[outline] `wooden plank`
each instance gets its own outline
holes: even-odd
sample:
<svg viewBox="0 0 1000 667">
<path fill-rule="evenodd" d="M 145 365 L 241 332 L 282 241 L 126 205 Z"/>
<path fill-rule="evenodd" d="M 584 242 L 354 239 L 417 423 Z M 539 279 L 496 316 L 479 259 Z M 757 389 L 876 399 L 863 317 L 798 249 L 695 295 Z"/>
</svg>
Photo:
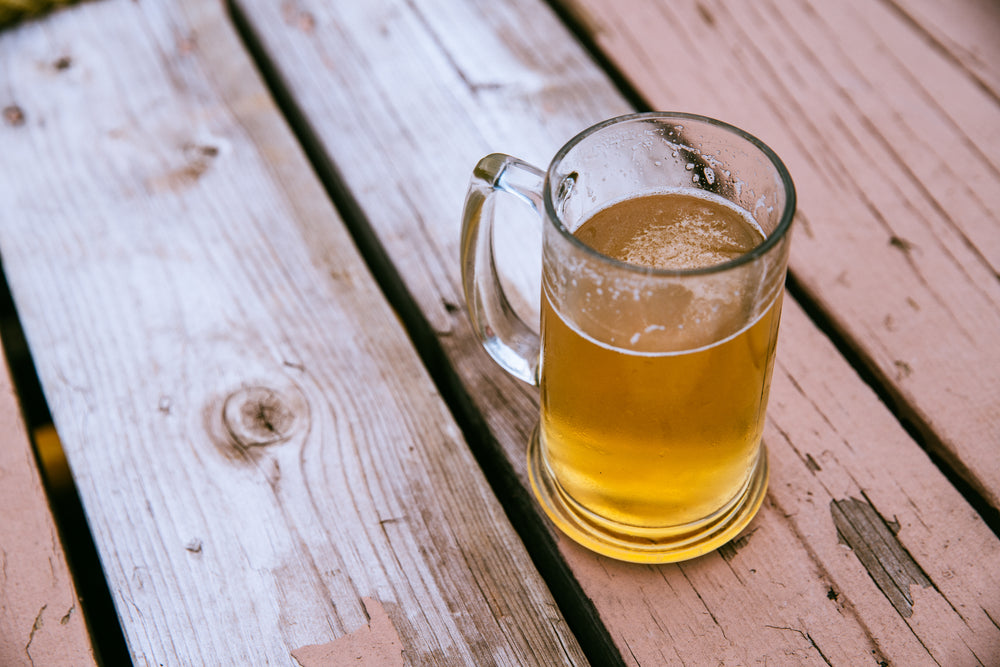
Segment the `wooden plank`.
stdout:
<svg viewBox="0 0 1000 667">
<path fill-rule="evenodd" d="M 220 3 L 108 1 L 81 5 L 0 37 L 0 106 L 18 111 L 0 126 L 0 197 L 5 203 L 0 249 L 37 368 L 92 528 L 133 659 L 138 665 L 309 664 L 332 659 L 354 660 L 359 645 L 376 649 L 393 664 L 579 664 L 586 661 L 467 448 L 463 438 L 237 39 Z"/>
<path fill-rule="evenodd" d="M 902 416 L 914 424 L 928 443 L 995 508 L 1000 508 L 1000 466 L 996 466 L 995 445 L 1000 439 L 1000 349 L 996 341 L 1000 315 L 1000 103 L 974 74 L 969 54 L 942 52 L 942 45 L 959 41 L 956 29 L 1000 24 L 1000 5 L 964 0 L 936 10 L 966 17 L 943 23 L 953 39 L 931 43 L 913 21 L 882 3 L 860 2 L 745 3 L 576 0 L 569 3 L 602 48 L 653 107 L 685 109 L 727 119 L 765 139 L 787 162 L 799 192 L 799 223 L 791 259 L 792 273 L 884 383 Z M 965 43 L 990 51 L 998 42 L 973 34 Z"/>
<path fill-rule="evenodd" d="M 26 665 L 95 665 L 94 653 L 84 617 L 54 520 L 36 463 L 4 355 L 0 351 L 0 507 L 4 508 L 0 515 L 0 664 L 11 667 Z"/>
<path fill-rule="evenodd" d="M 759 516 L 743 536 L 717 553 L 676 566 L 634 566 L 599 557 L 552 533 L 562 553 L 627 664 L 935 664 L 988 664 L 1000 657 L 1000 631 L 991 619 L 1000 618 L 1000 543 L 798 307 L 788 297 L 766 435 L 773 466 L 771 492 Z M 335 167 L 326 176 L 342 178 L 435 334 L 511 467 L 526 485 L 523 447 L 537 417 L 537 395 L 496 368 L 473 339 L 461 301 L 458 271 L 458 220 L 469 172 L 480 155 L 500 149 L 542 165 L 559 145 L 588 123 L 628 110 L 625 102 L 544 4 L 531 0 L 502 3 L 399 0 L 331 5 L 317 0 L 301 0 L 279 7 L 255 0 L 240 0 L 235 4 L 266 52 L 313 135 Z M 911 586 L 905 576 L 915 567 L 927 576 Z M 839 536 L 838 523 L 855 527 L 850 542 Z M 853 523 L 834 518 L 846 508 Z M 892 563 L 908 562 L 916 564 L 900 572 Z M 874 578 L 875 562 L 889 569 Z"/>
<path fill-rule="evenodd" d="M 996 99 L 1000 99 L 1000 41 L 997 37 L 1000 32 L 1000 12 L 993 0 L 963 0 L 958 4 L 949 4 L 928 0 L 890 0 L 890 5 L 898 11 L 906 21 L 911 21 L 919 34 L 923 34 L 932 45 L 943 52 L 944 57 L 953 59 Z"/>
</svg>

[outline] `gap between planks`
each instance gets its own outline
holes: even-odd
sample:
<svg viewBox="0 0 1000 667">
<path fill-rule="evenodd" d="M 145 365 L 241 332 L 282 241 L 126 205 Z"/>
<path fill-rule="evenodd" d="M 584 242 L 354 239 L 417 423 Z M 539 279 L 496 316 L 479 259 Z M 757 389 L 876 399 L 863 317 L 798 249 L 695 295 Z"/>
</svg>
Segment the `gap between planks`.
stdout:
<svg viewBox="0 0 1000 667">
<path fill-rule="evenodd" d="M 434 330 L 403 281 L 335 164 L 325 152 L 320 141 L 238 6 L 230 0 L 225 0 L 226 11 L 245 48 L 345 225 L 360 254 L 386 299 L 399 318 L 417 353 L 460 429 L 487 481 L 550 591 L 569 627 L 591 664 L 609 666 L 624 665 L 624 661 L 590 599 L 584 592 L 560 553 L 552 535 L 534 509 L 531 498 L 487 426 L 455 369 L 451 364 Z M 461 309 L 461 304 L 444 303 L 448 311 Z"/>
<path fill-rule="evenodd" d="M 0 342 L 8 360 L 10 377 L 15 392 L 21 402 L 21 412 L 27 432 L 32 434 L 34 452 L 44 491 L 61 540 L 64 553 L 87 626 L 97 664 L 126 665 L 131 662 L 124 636 L 76 487 L 66 465 L 51 416 L 4 272 L 0 265 Z"/>
</svg>

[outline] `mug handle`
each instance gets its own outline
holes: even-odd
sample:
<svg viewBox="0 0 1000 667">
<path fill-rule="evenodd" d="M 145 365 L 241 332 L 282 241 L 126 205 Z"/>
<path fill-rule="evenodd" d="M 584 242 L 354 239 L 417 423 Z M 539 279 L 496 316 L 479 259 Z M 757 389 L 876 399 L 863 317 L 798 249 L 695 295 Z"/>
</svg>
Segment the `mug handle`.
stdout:
<svg viewBox="0 0 1000 667">
<path fill-rule="evenodd" d="M 535 167 L 509 155 L 495 153 L 482 158 L 475 167 L 464 205 L 461 250 L 462 281 L 470 320 L 480 342 L 493 359 L 510 374 L 534 386 L 539 384 L 540 337 L 512 308 L 502 286 L 497 272 L 494 251 L 494 195 L 499 192 L 511 194 L 530 206 L 541 219 L 545 173 Z"/>
</svg>

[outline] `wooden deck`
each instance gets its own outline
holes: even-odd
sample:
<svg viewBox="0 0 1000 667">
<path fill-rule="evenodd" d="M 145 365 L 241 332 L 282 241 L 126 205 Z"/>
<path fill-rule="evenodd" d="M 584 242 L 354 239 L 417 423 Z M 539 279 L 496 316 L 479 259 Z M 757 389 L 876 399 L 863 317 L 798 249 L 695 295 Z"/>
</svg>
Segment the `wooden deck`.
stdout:
<svg viewBox="0 0 1000 667">
<path fill-rule="evenodd" d="M 962 0 L 943 7 L 931 0 L 718 2 L 625 0 L 428 1 L 93 0 L 0 31 L 0 256 L 29 352 L 8 349 L 21 369 L 29 353 L 79 494 L 101 569 L 69 571 L 48 505 L 27 439 L 41 425 L 1 383 L 0 500 L 16 511 L 0 514 L 0 664 L 113 664 L 124 655 L 137 665 L 277 664 L 1000 665 L 1000 237 L 1000 7 L 987 0 Z M 647 107 L 701 113 L 744 127 L 772 146 L 791 169 L 800 197 L 766 433 L 772 471 L 765 507 L 743 535 L 712 554 L 676 565 L 638 567 L 596 556 L 560 535 L 530 497 L 523 449 L 537 419 L 537 393 L 497 368 L 474 339 L 463 303 L 458 260 L 460 210 L 473 164 L 486 153 L 504 151 L 543 167 L 561 143 L 598 120 Z M 510 272 L 524 310 L 537 303 L 537 264 L 515 261 Z M 111 632 L 76 589 L 104 583 L 118 618 Z M 14 372 L 23 401 L 30 377 Z"/>
</svg>

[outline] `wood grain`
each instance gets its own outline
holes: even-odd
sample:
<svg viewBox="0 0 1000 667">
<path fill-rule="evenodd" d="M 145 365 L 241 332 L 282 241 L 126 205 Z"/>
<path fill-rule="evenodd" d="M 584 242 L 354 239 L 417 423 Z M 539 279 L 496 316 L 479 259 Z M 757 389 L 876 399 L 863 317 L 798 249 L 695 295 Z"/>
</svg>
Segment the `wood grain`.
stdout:
<svg viewBox="0 0 1000 667">
<path fill-rule="evenodd" d="M 0 36 L 0 108 L 17 109 L 16 120 L 0 123 L 0 198 L 5 204 L 0 250 L 37 369 L 84 504 L 133 659 L 137 665 L 296 665 L 295 653 L 364 631 L 379 610 L 378 634 L 400 639 L 382 647 L 410 664 L 580 664 L 586 661 L 473 459 L 463 438 L 243 50 L 219 3 L 109 1 L 78 6 Z M 70 601 L 47 612 L 65 614 Z"/>
<path fill-rule="evenodd" d="M 790 297 L 786 307 L 765 440 L 771 452 L 772 482 L 766 505 L 748 530 L 727 548 L 685 564 L 656 567 L 634 566 L 598 557 L 553 533 L 563 555 L 627 664 L 978 664 L 1000 660 L 1000 631 L 991 619 L 1000 618 L 1000 543 Z M 544 3 L 526 0 L 505 3 L 404 0 L 332 5 L 316 0 L 297 0 L 276 8 L 272 3 L 238 0 L 237 4 L 308 126 L 304 131 L 319 141 L 343 183 L 411 293 L 510 465 L 526 484 L 523 446 L 537 418 L 537 396 L 499 371 L 474 341 L 461 304 L 458 271 L 458 221 L 470 169 L 485 152 L 504 151 L 543 165 L 559 145 L 589 123 L 629 110 L 627 104 Z M 875 582 L 864 558 L 840 539 L 831 507 L 847 506 L 854 498 L 867 502 L 885 525 L 900 525 L 892 537 L 894 553 L 908 554 L 932 584 L 908 587 L 913 600 L 908 617 L 900 613 Z M 678 94 L 697 95 L 692 79 L 682 79 Z M 532 264 L 529 249 L 511 261 Z"/>
<path fill-rule="evenodd" d="M 0 514 L 0 663 L 6 667 L 33 665 L 95 665 L 94 652 L 84 617 L 54 520 L 38 470 L 4 355 L 0 352 L 0 507 L 4 508 Z"/>
<path fill-rule="evenodd" d="M 996 39 L 1000 31 L 1000 12 L 992 0 L 963 0 L 957 5 L 948 5 L 930 0 L 890 0 L 889 5 L 899 12 L 904 21 L 911 22 L 918 35 L 922 35 L 946 58 L 952 59 L 995 98 L 1000 102 L 1000 40 Z"/>
<path fill-rule="evenodd" d="M 797 280 L 883 384 L 901 416 L 914 424 L 928 444 L 996 508 L 1000 508 L 1000 469 L 993 454 L 1000 435 L 1000 351 L 996 341 L 1000 325 L 1000 109 L 996 86 L 996 32 L 982 32 L 1000 24 L 1000 5 L 969 0 L 943 5 L 915 0 L 895 3 L 775 1 L 752 3 L 575 0 L 570 3 L 608 56 L 654 108 L 683 108 L 728 120 L 758 135 L 781 155 L 794 177 L 799 195 L 799 217 L 790 267 Z"/>
</svg>

